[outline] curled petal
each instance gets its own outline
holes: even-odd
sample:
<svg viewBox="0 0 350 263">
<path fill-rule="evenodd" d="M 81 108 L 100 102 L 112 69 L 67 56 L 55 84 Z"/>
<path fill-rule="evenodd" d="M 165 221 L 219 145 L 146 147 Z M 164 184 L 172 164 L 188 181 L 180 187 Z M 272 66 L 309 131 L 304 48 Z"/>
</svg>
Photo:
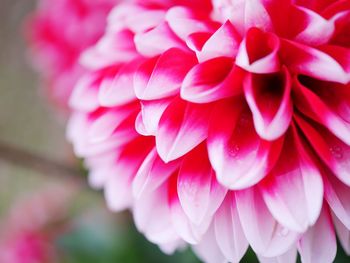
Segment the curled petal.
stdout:
<svg viewBox="0 0 350 263">
<path fill-rule="evenodd" d="M 291 78 L 287 69 L 283 67 L 283 70 L 280 74 L 266 75 L 249 74 L 244 83 L 245 97 L 253 115 L 254 125 L 256 130 L 260 137 L 267 140 L 274 140 L 284 134 L 288 128 L 293 114 L 293 108 L 291 98 Z"/>
<path fill-rule="evenodd" d="M 205 145 L 202 144 L 188 154 L 184 159 L 179 172 L 177 186 L 179 199 L 184 211 L 190 220 L 192 222 L 197 225 L 201 224 L 205 220 L 210 220 L 224 199 L 227 190 L 216 182 L 215 174 L 211 167 Z"/>
<path fill-rule="evenodd" d="M 336 239 L 333 227 L 328 209 L 324 207 L 315 225 L 310 228 L 307 232 L 303 234 L 299 242 L 298 247 L 302 262 L 309 263 L 326 263 L 333 262 L 336 255 L 337 246 Z"/>
<path fill-rule="evenodd" d="M 176 94 L 179 90 L 182 82 L 187 73 L 197 61 L 193 55 L 193 54 L 174 48 L 168 50 L 160 56 L 151 59 L 142 64 L 135 75 L 134 84 L 136 96 L 140 99 L 147 100 L 159 99 Z"/>
<path fill-rule="evenodd" d="M 251 118 L 246 110 L 241 111 L 243 102 L 239 99 L 235 100 L 230 100 L 218 105 L 212 115 L 208 140 L 208 150 L 211 163 L 217 175 L 218 181 L 230 189 L 242 189 L 254 185 L 267 175 L 277 159 L 280 152 L 283 140 L 281 139 L 271 142 L 262 140 L 255 132 Z"/>
<path fill-rule="evenodd" d="M 257 28 L 251 28 L 247 33 L 245 38 L 240 45 L 238 53 L 236 59 L 236 64 L 244 69 L 249 72 L 256 73 L 271 73 L 280 71 L 280 63 L 278 54 L 280 47 L 280 41 L 278 37 L 270 33 L 266 33 Z M 255 44 L 259 42 L 259 45 Z"/>
<path fill-rule="evenodd" d="M 244 72 L 232 63 L 235 63 L 231 58 L 219 57 L 204 62 L 193 67 L 186 76 L 182 84 L 181 91 L 181 97 L 186 100 L 196 103 L 207 103 L 236 95 L 242 91 L 241 84 L 244 74 Z"/>
<path fill-rule="evenodd" d="M 278 222 L 289 229 L 299 232 L 304 232 L 307 228 L 315 223 L 321 210 L 323 199 L 323 183 L 322 178 L 316 166 L 309 156 L 305 149 L 307 146 L 300 139 L 295 128 L 292 128 L 285 139 L 281 155 L 276 165 L 272 170 L 270 175 L 260 186 L 262 194 L 267 206 L 274 217 Z"/>
<path fill-rule="evenodd" d="M 156 144 L 157 150 L 161 158 L 166 162 L 177 159 L 187 153 L 207 138 L 208 128 L 209 123 L 208 118 L 211 112 L 212 105 L 198 105 L 185 102 L 179 98 L 175 98 L 165 111 L 160 120 L 156 137 Z"/>
<path fill-rule="evenodd" d="M 283 227 L 273 218 L 265 204 L 258 190 L 254 188 L 249 188 L 249 189 L 236 192 L 236 201 L 241 224 L 246 237 L 250 245 L 256 253 L 264 257 L 274 257 L 282 255 L 292 248 L 298 238 L 298 234 Z"/>
</svg>

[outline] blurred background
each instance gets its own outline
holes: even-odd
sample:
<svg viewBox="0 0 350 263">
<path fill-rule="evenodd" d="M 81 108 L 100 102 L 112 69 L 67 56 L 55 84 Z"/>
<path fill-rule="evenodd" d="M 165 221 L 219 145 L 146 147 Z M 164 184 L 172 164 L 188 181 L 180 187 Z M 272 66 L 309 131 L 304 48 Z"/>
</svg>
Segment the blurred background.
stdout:
<svg viewBox="0 0 350 263">
<path fill-rule="evenodd" d="M 192 263 L 199 262 L 189 249 L 167 257 L 155 246 L 146 241 L 135 229 L 129 213 L 113 214 L 108 211 L 103 200 L 103 194 L 89 189 L 85 182 L 84 173 L 79 161 L 74 158 L 70 147 L 65 140 L 64 118 L 54 113 L 40 92 L 36 75 L 31 69 L 27 60 L 23 35 L 23 22 L 29 12 L 35 8 L 35 0 L 1 0 L 0 5 L 0 263 L 98 263 L 175 262 Z M 22 165 L 24 160 L 32 157 L 35 163 L 42 158 L 54 161 L 48 167 L 38 167 L 34 164 Z M 68 176 L 60 176 L 59 172 L 50 169 L 55 169 L 55 163 L 61 167 L 73 167 L 67 170 Z M 336 262 L 350 262 L 340 247 Z M 242 262 L 257 262 L 253 254 L 249 252 Z M 10 161 L 5 155 L 15 155 Z M 28 153 L 21 157 L 22 150 Z"/>
</svg>

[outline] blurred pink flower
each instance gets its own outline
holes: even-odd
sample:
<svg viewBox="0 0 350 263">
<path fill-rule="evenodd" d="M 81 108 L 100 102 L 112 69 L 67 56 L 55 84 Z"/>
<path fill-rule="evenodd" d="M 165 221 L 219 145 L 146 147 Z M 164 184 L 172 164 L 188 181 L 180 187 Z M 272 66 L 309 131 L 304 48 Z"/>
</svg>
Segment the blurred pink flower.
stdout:
<svg viewBox="0 0 350 263">
<path fill-rule="evenodd" d="M 90 181 L 93 186 L 104 188 L 108 206 L 113 210 L 132 209 L 138 229 L 150 240 L 169 253 L 185 242 L 191 244 L 198 255 L 206 262 L 238 262 L 250 245 L 262 262 L 295 262 L 298 249 L 304 263 L 332 262 L 336 253 L 336 240 L 335 229 L 344 248 L 349 254 L 350 218 L 350 179 L 349 175 L 350 131 L 349 107 L 350 103 L 350 6 L 348 1 L 226 0 L 213 2 L 215 10 L 210 10 L 210 3 L 204 2 L 195 6 L 193 1 L 157 2 L 124 3 L 115 7 L 109 16 L 106 34 L 82 55 L 81 61 L 90 72 L 81 78 L 69 101 L 73 111 L 68 130 L 68 137 L 73 142 L 77 156 L 84 157 L 90 172 Z"/>
<path fill-rule="evenodd" d="M 78 61 L 80 55 L 83 50 L 92 45 L 101 37 L 104 31 L 106 22 L 106 15 L 118 0 L 57 0 L 53 1 L 49 0 L 39 0 L 37 9 L 28 20 L 26 24 L 26 34 L 31 50 L 31 62 L 38 69 L 44 90 L 53 102 L 66 109 L 68 99 L 77 80 L 84 72 Z"/>
<path fill-rule="evenodd" d="M 73 195 L 74 191 L 73 187 L 50 186 L 30 196 L 17 201 L 11 209 L 9 214 L 0 225 L 0 263 L 51 263 L 58 262 L 57 250 L 54 243 L 57 237 L 63 234 L 66 226 L 65 219 L 67 219 L 69 202 Z"/>
</svg>

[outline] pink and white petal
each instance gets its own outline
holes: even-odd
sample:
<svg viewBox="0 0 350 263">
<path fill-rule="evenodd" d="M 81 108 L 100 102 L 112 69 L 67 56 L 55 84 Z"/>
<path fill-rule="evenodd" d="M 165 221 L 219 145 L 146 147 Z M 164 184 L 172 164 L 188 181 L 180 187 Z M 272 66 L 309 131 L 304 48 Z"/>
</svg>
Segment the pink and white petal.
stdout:
<svg viewBox="0 0 350 263">
<path fill-rule="evenodd" d="M 179 238 L 175 230 L 172 226 L 170 215 L 170 209 L 167 202 L 167 191 L 166 187 L 160 187 L 153 192 L 144 193 L 142 197 L 134 204 L 133 209 L 133 213 L 134 219 L 137 229 L 147 237 L 151 241 L 158 244 L 177 242 Z"/>
<path fill-rule="evenodd" d="M 239 45 L 241 41 L 241 37 L 234 27 L 230 21 L 227 21 L 205 42 L 200 51 L 196 52 L 199 62 L 203 62 L 207 60 L 219 57 L 225 57 L 234 58 L 237 54 Z"/>
<path fill-rule="evenodd" d="M 177 179 L 175 175 L 168 181 L 168 199 L 170 210 L 171 217 L 171 221 L 178 235 L 184 240 L 188 243 L 194 245 L 201 241 L 202 236 L 206 231 L 199 233 L 193 229 L 193 225 L 189 220 L 182 207 L 177 193 Z"/>
<path fill-rule="evenodd" d="M 202 225 L 204 220 L 209 220 L 209 221 L 221 204 L 226 194 L 227 190 L 216 182 L 215 174 L 208 159 L 207 149 L 203 143 L 186 155 L 181 166 L 178 176 L 177 185 L 179 201 L 185 213 L 193 224 L 198 225 Z"/>
<path fill-rule="evenodd" d="M 106 182 L 104 190 L 106 200 L 109 208 L 114 211 L 119 211 L 127 208 L 131 205 L 133 200 L 132 193 L 132 182 L 135 175 L 142 163 L 142 162 L 150 151 L 154 140 L 144 137 L 140 137 L 125 146 L 123 150 L 117 160 L 116 160 L 114 169 L 110 169 L 110 173 Z"/>
<path fill-rule="evenodd" d="M 315 94 L 311 88 L 304 85 L 308 85 L 300 82 L 300 80 L 295 80 L 296 85 L 294 86 L 296 107 L 304 114 L 327 127 L 331 132 L 341 140 L 348 145 L 350 145 L 350 121 L 348 113 L 350 109 L 346 96 L 350 96 L 347 94 L 340 91 L 341 87 L 336 86 L 334 87 L 339 88 L 338 92 L 341 97 L 336 93 L 329 90 L 322 89 L 323 94 L 319 94 L 323 97 L 328 99 L 322 100 L 319 96 Z M 322 85 L 318 85 L 318 92 L 321 93 Z M 339 98 L 342 103 L 339 106 Z M 332 89 L 332 86 L 327 87 Z M 347 89 L 347 86 L 343 87 Z"/>
<path fill-rule="evenodd" d="M 79 61 L 83 66 L 89 69 L 99 69 L 114 65 L 117 63 L 130 61 L 130 60 L 134 59 L 137 54 L 135 47 L 134 40 L 133 42 L 134 35 L 131 31 L 127 30 L 121 30 L 117 32 L 108 32 L 98 41 L 96 45 L 86 49 L 81 55 Z"/>
<path fill-rule="evenodd" d="M 208 139 L 208 150 L 211 163 L 216 172 L 218 181 L 225 186 L 234 190 L 243 189 L 251 186 L 257 183 L 267 175 L 277 160 L 283 143 L 283 138 L 272 142 L 264 141 L 255 132 L 250 114 L 246 109 L 242 110 L 243 106 L 242 99 L 235 99 L 226 101 L 219 105 L 213 112 L 210 125 L 210 129 Z"/>
<path fill-rule="evenodd" d="M 259 262 L 262 263 L 293 263 L 297 262 L 297 248 L 295 247 L 293 247 L 285 253 L 279 256 L 270 258 L 268 257 L 263 257 L 258 255 Z"/>
<path fill-rule="evenodd" d="M 131 191 L 131 181 L 129 171 L 126 175 L 126 169 L 129 169 L 130 164 L 127 165 L 119 163 L 120 164 L 116 165 L 109 170 L 107 176 L 106 174 L 107 179 L 105 183 L 104 194 L 108 208 L 112 211 L 118 212 L 127 209 L 131 207 L 133 203 L 133 199 Z"/>
<path fill-rule="evenodd" d="M 98 94 L 98 100 L 101 106 L 108 107 L 123 105 L 128 103 L 136 99 L 136 97 L 133 86 L 134 82 L 134 73 L 140 64 L 140 60 L 135 60 L 129 63 L 128 63 L 120 68 L 120 69 L 113 78 L 108 78 L 103 80 Z"/>
<path fill-rule="evenodd" d="M 175 6 L 168 10 L 166 16 L 166 20 L 169 26 L 174 33 L 185 43 L 187 39 L 191 34 L 198 32 L 210 32 L 214 33 L 214 32 L 219 26 L 215 23 L 209 20 L 207 21 L 200 15 L 194 12 L 195 9 L 190 9 L 185 7 L 179 6 Z"/>
<path fill-rule="evenodd" d="M 207 263 L 226 263 L 230 260 L 224 256 L 216 241 L 216 238 L 214 226 L 212 225 L 203 237 L 201 241 L 201 242 L 194 246 L 192 246 L 192 248 L 196 255 L 202 260 Z"/>
<path fill-rule="evenodd" d="M 254 27 L 259 28 L 265 31 L 269 32 L 273 32 L 274 30 L 273 22 L 272 21 L 269 13 L 267 9 L 266 3 L 263 2 L 265 1 L 257 0 L 248 0 L 246 1 L 245 2 L 245 14 L 244 12 L 245 17 L 244 20 L 245 24 L 245 28 L 248 29 Z"/>
<path fill-rule="evenodd" d="M 294 35 L 290 37 L 297 42 L 307 45 L 312 46 L 319 46 L 328 43 L 332 37 L 334 33 L 335 29 L 334 21 L 326 19 L 317 13 L 311 10 L 301 6 L 293 6 L 295 7 L 290 9 L 290 21 L 294 21 L 296 22 L 291 24 L 292 28 L 288 31 Z"/>
<path fill-rule="evenodd" d="M 333 214 L 332 213 L 333 222 L 336 230 L 337 236 L 344 250 L 349 257 L 350 255 L 350 230 Z"/>
<path fill-rule="evenodd" d="M 108 16 L 108 24 L 107 31 L 117 31 L 121 30 L 125 28 L 129 28 L 133 32 L 137 33 L 146 31 L 160 24 L 164 20 L 165 12 L 160 9 L 153 9 L 142 7 L 141 5 L 129 3 L 119 3 L 110 13 Z"/>
<path fill-rule="evenodd" d="M 196 63 L 196 57 L 192 54 L 172 47 L 157 58 L 153 58 L 141 65 L 134 78 L 134 85 L 136 96 L 142 100 L 149 100 L 160 99 L 177 94 L 187 73 Z"/>
<path fill-rule="evenodd" d="M 163 160 L 167 162 L 177 159 L 190 151 L 207 138 L 208 128 L 209 123 L 208 116 L 210 116 L 212 105 L 198 105 L 186 102 L 181 99 L 176 97 L 164 112 L 160 120 L 156 137 L 156 145 L 158 153 Z"/>
<path fill-rule="evenodd" d="M 129 118 L 135 119 L 135 115 L 138 110 L 138 106 L 134 104 L 132 105 L 127 105 L 125 106 L 107 110 L 95 119 L 91 124 L 87 133 L 89 143 L 96 143 L 101 142 L 111 137 L 118 127 L 125 121 Z"/>
<path fill-rule="evenodd" d="M 236 202 L 234 195 L 232 193 L 228 193 L 224 201 L 219 209 L 216 213 L 214 218 L 215 234 L 216 240 L 219 247 L 226 259 L 231 262 L 239 262 L 244 255 L 249 246 L 248 242 L 245 237 L 238 214 Z"/>
<path fill-rule="evenodd" d="M 160 119 L 166 109 L 169 105 L 173 99 L 172 97 L 164 99 L 147 101 L 141 101 L 141 109 L 142 109 L 140 113 L 139 118 L 136 123 L 136 127 L 144 128 L 142 132 L 137 128 L 139 133 L 143 135 L 156 135 L 156 133 Z"/>
<path fill-rule="evenodd" d="M 346 185 L 350 186 L 350 177 L 348 176 L 350 171 L 350 165 L 348 161 L 350 157 L 350 147 L 330 133 L 327 129 L 320 125 L 315 123 L 313 125 L 302 117 L 295 115 L 295 119 L 299 126 L 318 155 L 322 160 L 335 175 Z"/>
<path fill-rule="evenodd" d="M 349 73 L 345 71 L 341 64 L 329 55 L 326 53 L 314 48 L 298 43 L 287 40 L 281 40 L 281 46 L 279 54 L 282 63 L 286 65 L 291 71 L 321 80 L 327 81 L 331 81 L 344 84 L 350 81 Z"/>
<path fill-rule="evenodd" d="M 236 65 L 237 65 L 249 72 L 260 74 L 279 72 L 281 67 L 280 62 L 279 56 L 280 42 L 279 38 L 275 35 L 271 33 L 266 33 L 262 31 L 258 28 L 250 28 L 247 33 L 245 39 L 241 42 L 236 59 Z M 259 45 L 255 44 L 259 42 Z"/>
<path fill-rule="evenodd" d="M 160 158 L 157 153 L 156 149 L 153 149 L 145 159 L 136 174 L 132 184 L 132 188 L 134 196 L 137 200 L 144 195 L 146 195 L 153 191 L 163 184 L 175 171 L 179 169 L 180 163 L 179 161 L 175 161 L 165 164 Z"/>
<path fill-rule="evenodd" d="M 165 22 L 148 31 L 139 33 L 135 35 L 134 41 L 136 46 L 137 51 L 142 55 L 147 57 L 151 57 L 159 55 L 163 53 L 167 50 L 171 48 L 176 48 L 186 50 L 185 43 L 180 40 L 173 32 L 169 27 L 169 25 Z"/>
<path fill-rule="evenodd" d="M 248 75 L 244 82 L 244 90 L 246 99 L 251 111 L 252 111 L 255 129 L 261 138 L 268 140 L 275 140 L 284 134 L 287 130 L 291 122 L 293 111 L 293 107 L 291 97 L 291 78 L 287 69 L 283 68 L 281 73 L 265 75 L 249 74 Z"/>
<path fill-rule="evenodd" d="M 208 60 L 193 67 L 188 73 L 183 81 L 180 94 L 183 99 L 196 103 L 207 103 L 236 95 L 243 91 L 241 85 L 245 72 L 238 67 L 234 65 L 234 62 L 231 58 L 219 57 Z"/>
<path fill-rule="evenodd" d="M 334 258 L 335 258 L 337 249 L 336 238 L 333 226 L 329 212 L 327 208 L 328 207 L 324 207 L 321 212 L 320 216 L 314 226 L 309 229 L 304 233 L 299 241 L 298 245 L 298 249 L 303 263 L 326 263 L 333 262 Z"/>
<path fill-rule="evenodd" d="M 347 228 L 350 229 L 350 202 L 349 204 L 350 196 L 350 187 L 345 185 L 336 178 L 335 178 L 333 174 L 329 173 L 324 177 L 325 185 L 325 198 L 329 206 L 332 211 Z"/>
<path fill-rule="evenodd" d="M 69 106 L 74 109 L 87 112 L 96 110 L 98 108 L 99 104 L 97 97 L 100 83 L 100 79 L 99 72 L 93 72 L 85 75 L 78 81 L 75 87 L 72 92 L 71 96 L 69 100 Z"/>
<path fill-rule="evenodd" d="M 265 202 L 271 213 L 278 222 L 285 227 L 291 230 L 302 233 L 310 226 L 315 223 L 320 213 L 323 201 L 323 181 L 319 169 L 312 160 L 305 148 L 307 147 L 297 133 L 296 129 L 293 127 L 288 133 L 285 139 L 281 155 L 275 166 L 268 177 L 259 185 Z"/>
<path fill-rule="evenodd" d="M 255 252 L 261 256 L 266 257 L 274 257 L 282 255 L 292 248 L 299 236 L 299 234 L 280 225 L 271 214 L 268 209 L 258 190 L 254 188 L 249 188 L 249 189 L 236 192 L 236 203 L 241 224 L 246 237 L 250 245 Z"/>
</svg>

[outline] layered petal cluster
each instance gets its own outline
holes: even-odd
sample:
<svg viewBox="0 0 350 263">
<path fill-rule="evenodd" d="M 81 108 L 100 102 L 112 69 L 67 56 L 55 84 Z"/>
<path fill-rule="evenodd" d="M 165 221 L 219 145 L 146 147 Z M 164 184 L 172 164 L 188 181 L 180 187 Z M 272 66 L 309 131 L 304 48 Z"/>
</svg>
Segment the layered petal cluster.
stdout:
<svg viewBox="0 0 350 263">
<path fill-rule="evenodd" d="M 29 18 L 25 26 L 25 31 L 30 48 L 30 55 L 32 64 L 40 74 L 41 82 L 45 92 L 50 99 L 60 107 L 67 108 L 67 103 L 72 90 L 79 78 L 85 70 L 78 62 L 80 54 L 87 48 L 94 44 L 102 35 L 105 29 L 107 14 L 119 0 L 57 0 L 53 1 L 49 0 L 39 0 L 37 9 Z"/>
<path fill-rule="evenodd" d="M 233 0 L 217 0 L 212 3 L 204 1 L 147 1 L 119 4 L 110 13 L 105 35 L 81 56 L 81 61 L 89 71 L 77 84 L 69 101 L 73 111 L 68 130 L 68 137 L 73 142 L 76 154 L 84 159 L 90 171 L 90 183 L 97 188 L 103 188 L 109 207 L 116 211 L 128 208 L 132 210 L 137 227 L 150 240 L 168 253 L 188 242 L 205 262 L 239 262 L 250 244 L 261 262 L 295 262 L 298 250 L 304 263 L 332 262 L 336 253 L 336 232 L 345 250 L 350 254 L 350 83 L 350 5 L 349 1 Z"/>
</svg>

